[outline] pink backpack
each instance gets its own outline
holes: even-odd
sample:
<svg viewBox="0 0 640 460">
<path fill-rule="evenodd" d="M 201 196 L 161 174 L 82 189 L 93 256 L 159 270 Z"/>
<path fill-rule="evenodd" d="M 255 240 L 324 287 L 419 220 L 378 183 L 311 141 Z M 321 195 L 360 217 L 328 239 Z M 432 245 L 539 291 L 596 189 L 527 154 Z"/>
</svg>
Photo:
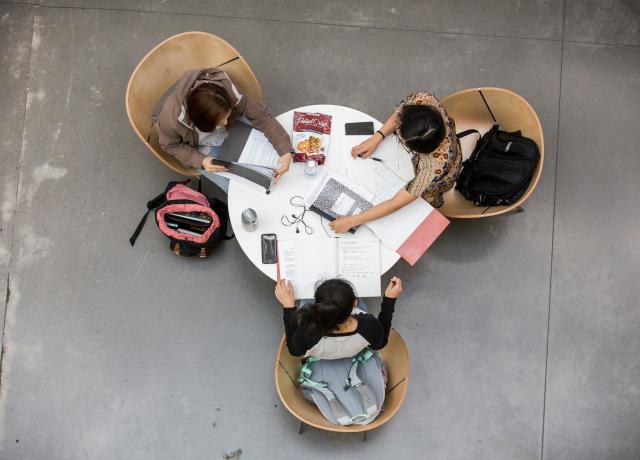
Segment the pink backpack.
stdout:
<svg viewBox="0 0 640 460">
<path fill-rule="evenodd" d="M 170 182 L 166 187 L 165 191 L 147 203 L 147 210 L 130 239 L 130 244 L 133 246 L 146 222 L 149 213 L 155 210 L 155 218 L 159 229 L 169 240 L 170 249 L 178 255 L 189 257 L 197 255 L 202 258 L 207 257 L 221 241 L 233 238 L 233 234 L 227 236 L 228 220 L 228 212 L 226 204 L 216 199 L 210 199 L 198 191 L 194 190 L 187 186 L 189 181 L 182 182 Z"/>
</svg>

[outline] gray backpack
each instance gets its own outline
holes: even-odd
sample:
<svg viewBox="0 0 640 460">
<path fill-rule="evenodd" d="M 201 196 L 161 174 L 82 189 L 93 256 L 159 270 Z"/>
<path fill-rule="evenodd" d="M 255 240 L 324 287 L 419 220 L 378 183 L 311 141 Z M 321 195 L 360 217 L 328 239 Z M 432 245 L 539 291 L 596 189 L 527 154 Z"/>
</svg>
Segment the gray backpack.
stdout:
<svg viewBox="0 0 640 460">
<path fill-rule="evenodd" d="M 309 357 L 303 361 L 298 381 L 304 397 L 315 404 L 327 420 L 337 425 L 366 425 L 375 419 L 380 412 L 384 402 L 387 379 L 386 369 L 379 353 L 366 348 L 357 355 L 352 358 L 325 360 Z"/>
</svg>

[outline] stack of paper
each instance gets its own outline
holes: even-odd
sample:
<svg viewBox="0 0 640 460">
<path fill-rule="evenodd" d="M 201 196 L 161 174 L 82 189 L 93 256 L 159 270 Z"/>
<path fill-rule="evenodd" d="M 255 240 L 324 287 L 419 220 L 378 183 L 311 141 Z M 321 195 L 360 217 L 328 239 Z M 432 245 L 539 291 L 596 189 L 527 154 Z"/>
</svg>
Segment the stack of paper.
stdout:
<svg viewBox="0 0 640 460">
<path fill-rule="evenodd" d="M 225 142 L 222 147 L 220 157 L 213 162 L 227 168 L 227 172 L 215 173 L 204 172 L 205 176 L 216 174 L 237 181 L 259 186 L 269 191 L 278 166 L 278 155 L 263 133 L 237 121 L 231 128 Z"/>
</svg>

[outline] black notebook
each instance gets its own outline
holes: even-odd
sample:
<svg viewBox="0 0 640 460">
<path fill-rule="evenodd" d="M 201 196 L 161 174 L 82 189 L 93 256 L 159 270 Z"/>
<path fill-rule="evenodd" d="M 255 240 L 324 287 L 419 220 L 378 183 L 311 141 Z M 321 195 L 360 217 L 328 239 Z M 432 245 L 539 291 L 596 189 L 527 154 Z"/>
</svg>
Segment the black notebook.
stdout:
<svg viewBox="0 0 640 460">
<path fill-rule="evenodd" d="M 350 216 L 358 214 L 373 206 L 372 202 L 374 197 L 371 193 L 344 177 L 332 172 L 326 172 L 318 177 L 311 192 L 305 199 L 308 205 L 310 210 L 331 221 L 335 220 L 339 216 Z M 355 233 L 357 227 L 348 231 Z"/>
</svg>

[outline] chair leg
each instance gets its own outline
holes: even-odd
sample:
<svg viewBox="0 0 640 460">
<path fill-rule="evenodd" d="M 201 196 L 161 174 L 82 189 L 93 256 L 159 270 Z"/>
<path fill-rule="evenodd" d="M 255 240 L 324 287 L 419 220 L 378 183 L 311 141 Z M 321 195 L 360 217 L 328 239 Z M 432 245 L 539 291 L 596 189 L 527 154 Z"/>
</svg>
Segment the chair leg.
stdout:
<svg viewBox="0 0 640 460">
<path fill-rule="evenodd" d="M 367 433 L 369 432 L 365 431 L 364 431 L 362 435 L 362 442 L 366 442 L 367 440 Z"/>
<path fill-rule="evenodd" d="M 301 420 L 298 425 L 298 429 L 297 430 L 298 434 L 302 434 L 304 429 L 304 424 Z"/>
</svg>

